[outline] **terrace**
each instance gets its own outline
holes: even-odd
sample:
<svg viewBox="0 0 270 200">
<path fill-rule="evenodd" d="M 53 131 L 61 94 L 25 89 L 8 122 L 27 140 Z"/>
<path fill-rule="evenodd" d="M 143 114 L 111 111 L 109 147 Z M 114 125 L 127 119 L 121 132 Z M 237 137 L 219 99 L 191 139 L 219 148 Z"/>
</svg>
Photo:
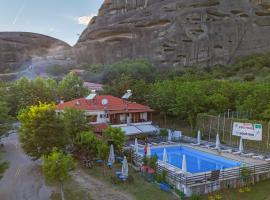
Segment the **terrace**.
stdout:
<svg viewBox="0 0 270 200">
<path fill-rule="evenodd" d="M 168 149 L 175 147 L 184 147 L 207 154 L 229 160 L 241 164 L 238 166 L 209 170 L 197 173 L 184 172 L 180 167 L 175 165 L 172 161 L 166 162 L 159 158 L 157 170 L 159 174 L 163 171 L 167 171 L 169 183 L 178 189 L 182 191 L 188 196 L 192 194 L 207 194 L 221 189 L 230 188 L 235 188 L 240 186 L 244 186 L 245 182 L 254 183 L 265 179 L 270 178 L 270 161 L 263 159 L 258 155 L 251 154 L 250 152 L 244 152 L 240 154 L 234 154 L 237 150 L 236 148 L 231 151 L 220 151 L 210 147 L 216 144 L 212 142 L 201 141 L 201 145 L 193 145 L 196 143 L 196 139 L 185 136 L 181 136 L 181 139 L 177 141 L 155 141 L 155 143 L 151 143 L 151 151 L 155 152 L 156 148 Z M 133 156 L 134 161 L 139 165 L 141 165 L 143 156 L 142 151 L 143 145 L 139 145 L 139 154 L 134 153 Z M 230 149 L 231 147 L 221 145 L 221 149 Z M 179 158 L 179 163 L 182 161 Z"/>
</svg>

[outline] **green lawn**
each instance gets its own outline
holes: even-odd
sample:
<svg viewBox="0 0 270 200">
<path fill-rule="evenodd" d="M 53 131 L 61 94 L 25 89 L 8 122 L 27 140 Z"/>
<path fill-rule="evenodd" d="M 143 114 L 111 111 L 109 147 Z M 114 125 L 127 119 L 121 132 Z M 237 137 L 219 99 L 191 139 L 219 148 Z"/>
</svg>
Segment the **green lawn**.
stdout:
<svg viewBox="0 0 270 200">
<path fill-rule="evenodd" d="M 134 182 L 132 183 L 120 183 L 115 186 L 118 189 L 130 194 L 139 200 L 174 200 L 179 199 L 170 193 L 167 193 L 159 189 L 159 186 L 156 184 L 146 182 L 143 178 L 140 177 L 139 173 L 134 171 L 133 169 L 129 168 L 129 175 L 130 175 L 134 177 Z M 117 163 L 112 170 L 108 169 L 105 170 L 105 177 L 103 174 L 103 167 L 95 167 L 92 169 L 84 169 L 88 174 L 99 179 L 100 180 L 104 181 L 113 185 L 111 182 L 111 177 L 115 175 L 115 171 L 119 171 L 121 170 L 121 166 Z"/>
<path fill-rule="evenodd" d="M 270 200 L 270 180 L 266 180 L 258 183 L 253 186 L 249 187 L 251 191 L 247 192 L 239 192 L 239 189 L 233 189 L 225 191 L 220 192 L 221 195 L 223 200 Z M 208 200 L 210 195 L 203 197 L 203 200 Z"/>
</svg>

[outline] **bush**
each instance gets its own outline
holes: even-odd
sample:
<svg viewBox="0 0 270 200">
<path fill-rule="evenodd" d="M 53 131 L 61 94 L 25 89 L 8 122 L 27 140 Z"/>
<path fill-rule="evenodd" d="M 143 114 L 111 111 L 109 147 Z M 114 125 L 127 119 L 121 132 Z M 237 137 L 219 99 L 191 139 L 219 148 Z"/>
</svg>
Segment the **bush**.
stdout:
<svg viewBox="0 0 270 200">
<path fill-rule="evenodd" d="M 152 156 L 151 157 L 148 161 L 148 163 L 149 167 L 155 170 L 156 170 L 157 166 L 157 162 L 158 158 L 156 154 Z"/>
<path fill-rule="evenodd" d="M 160 136 L 167 137 L 168 135 L 168 130 L 166 129 L 161 129 L 160 132 Z"/>
<path fill-rule="evenodd" d="M 185 195 L 184 192 L 177 189 L 175 189 L 176 194 L 181 198 L 179 199 L 184 199 Z"/>
<path fill-rule="evenodd" d="M 246 74 L 243 79 L 246 81 L 251 81 L 255 80 L 255 76 L 252 74 Z"/>
<path fill-rule="evenodd" d="M 192 194 L 190 198 L 188 199 L 193 200 L 201 200 L 202 198 L 197 194 Z"/>
</svg>

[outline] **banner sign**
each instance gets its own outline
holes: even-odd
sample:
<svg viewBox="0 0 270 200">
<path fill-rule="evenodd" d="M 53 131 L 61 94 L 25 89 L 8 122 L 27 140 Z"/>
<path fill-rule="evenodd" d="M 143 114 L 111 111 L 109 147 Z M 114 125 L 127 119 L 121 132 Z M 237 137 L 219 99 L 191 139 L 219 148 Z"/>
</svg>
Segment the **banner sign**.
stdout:
<svg viewBox="0 0 270 200">
<path fill-rule="evenodd" d="M 233 130 L 232 135 L 242 137 L 244 139 L 250 140 L 254 140 L 261 141 L 262 139 L 262 125 L 260 124 L 244 123 L 234 122 L 233 126 Z"/>
</svg>

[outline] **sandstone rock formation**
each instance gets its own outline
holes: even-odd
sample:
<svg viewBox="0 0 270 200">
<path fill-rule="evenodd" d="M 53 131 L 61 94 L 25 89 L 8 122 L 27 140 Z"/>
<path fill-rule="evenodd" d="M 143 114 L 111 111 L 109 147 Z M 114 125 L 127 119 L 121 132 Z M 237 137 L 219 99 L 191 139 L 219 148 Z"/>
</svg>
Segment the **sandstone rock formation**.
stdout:
<svg viewBox="0 0 270 200">
<path fill-rule="evenodd" d="M 216 64 L 228 64 L 238 56 L 259 52 L 270 51 L 270 4 L 269 0 L 105 0 L 101 8 L 97 17 L 93 18 L 88 27 L 83 33 L 74 48 L 76 54 L 79 62 L 92 63 L 111 63 L 124 58 L 146 58 L 155 64 L 160 67 L 173 67 L 200 64 L 206 66 L 210 66 Z"/>
<path fill-rule="evenodd" d="M 66 43 L 57 39 L 39 34 L 22 32 L 0 32 L 0 72 L 8 72 L 16 70 L 16 68 L 20 67 L 25 61 L 28 65 L 32 65 L 34 63 L 39 63 L 44 62 L 41 64 L 53 64 L 59 62 L 62 64 L 67 63 L 71 59 L 66 56 L 67 52 L 71 52 L 71 47 Z"/>
</svg>

